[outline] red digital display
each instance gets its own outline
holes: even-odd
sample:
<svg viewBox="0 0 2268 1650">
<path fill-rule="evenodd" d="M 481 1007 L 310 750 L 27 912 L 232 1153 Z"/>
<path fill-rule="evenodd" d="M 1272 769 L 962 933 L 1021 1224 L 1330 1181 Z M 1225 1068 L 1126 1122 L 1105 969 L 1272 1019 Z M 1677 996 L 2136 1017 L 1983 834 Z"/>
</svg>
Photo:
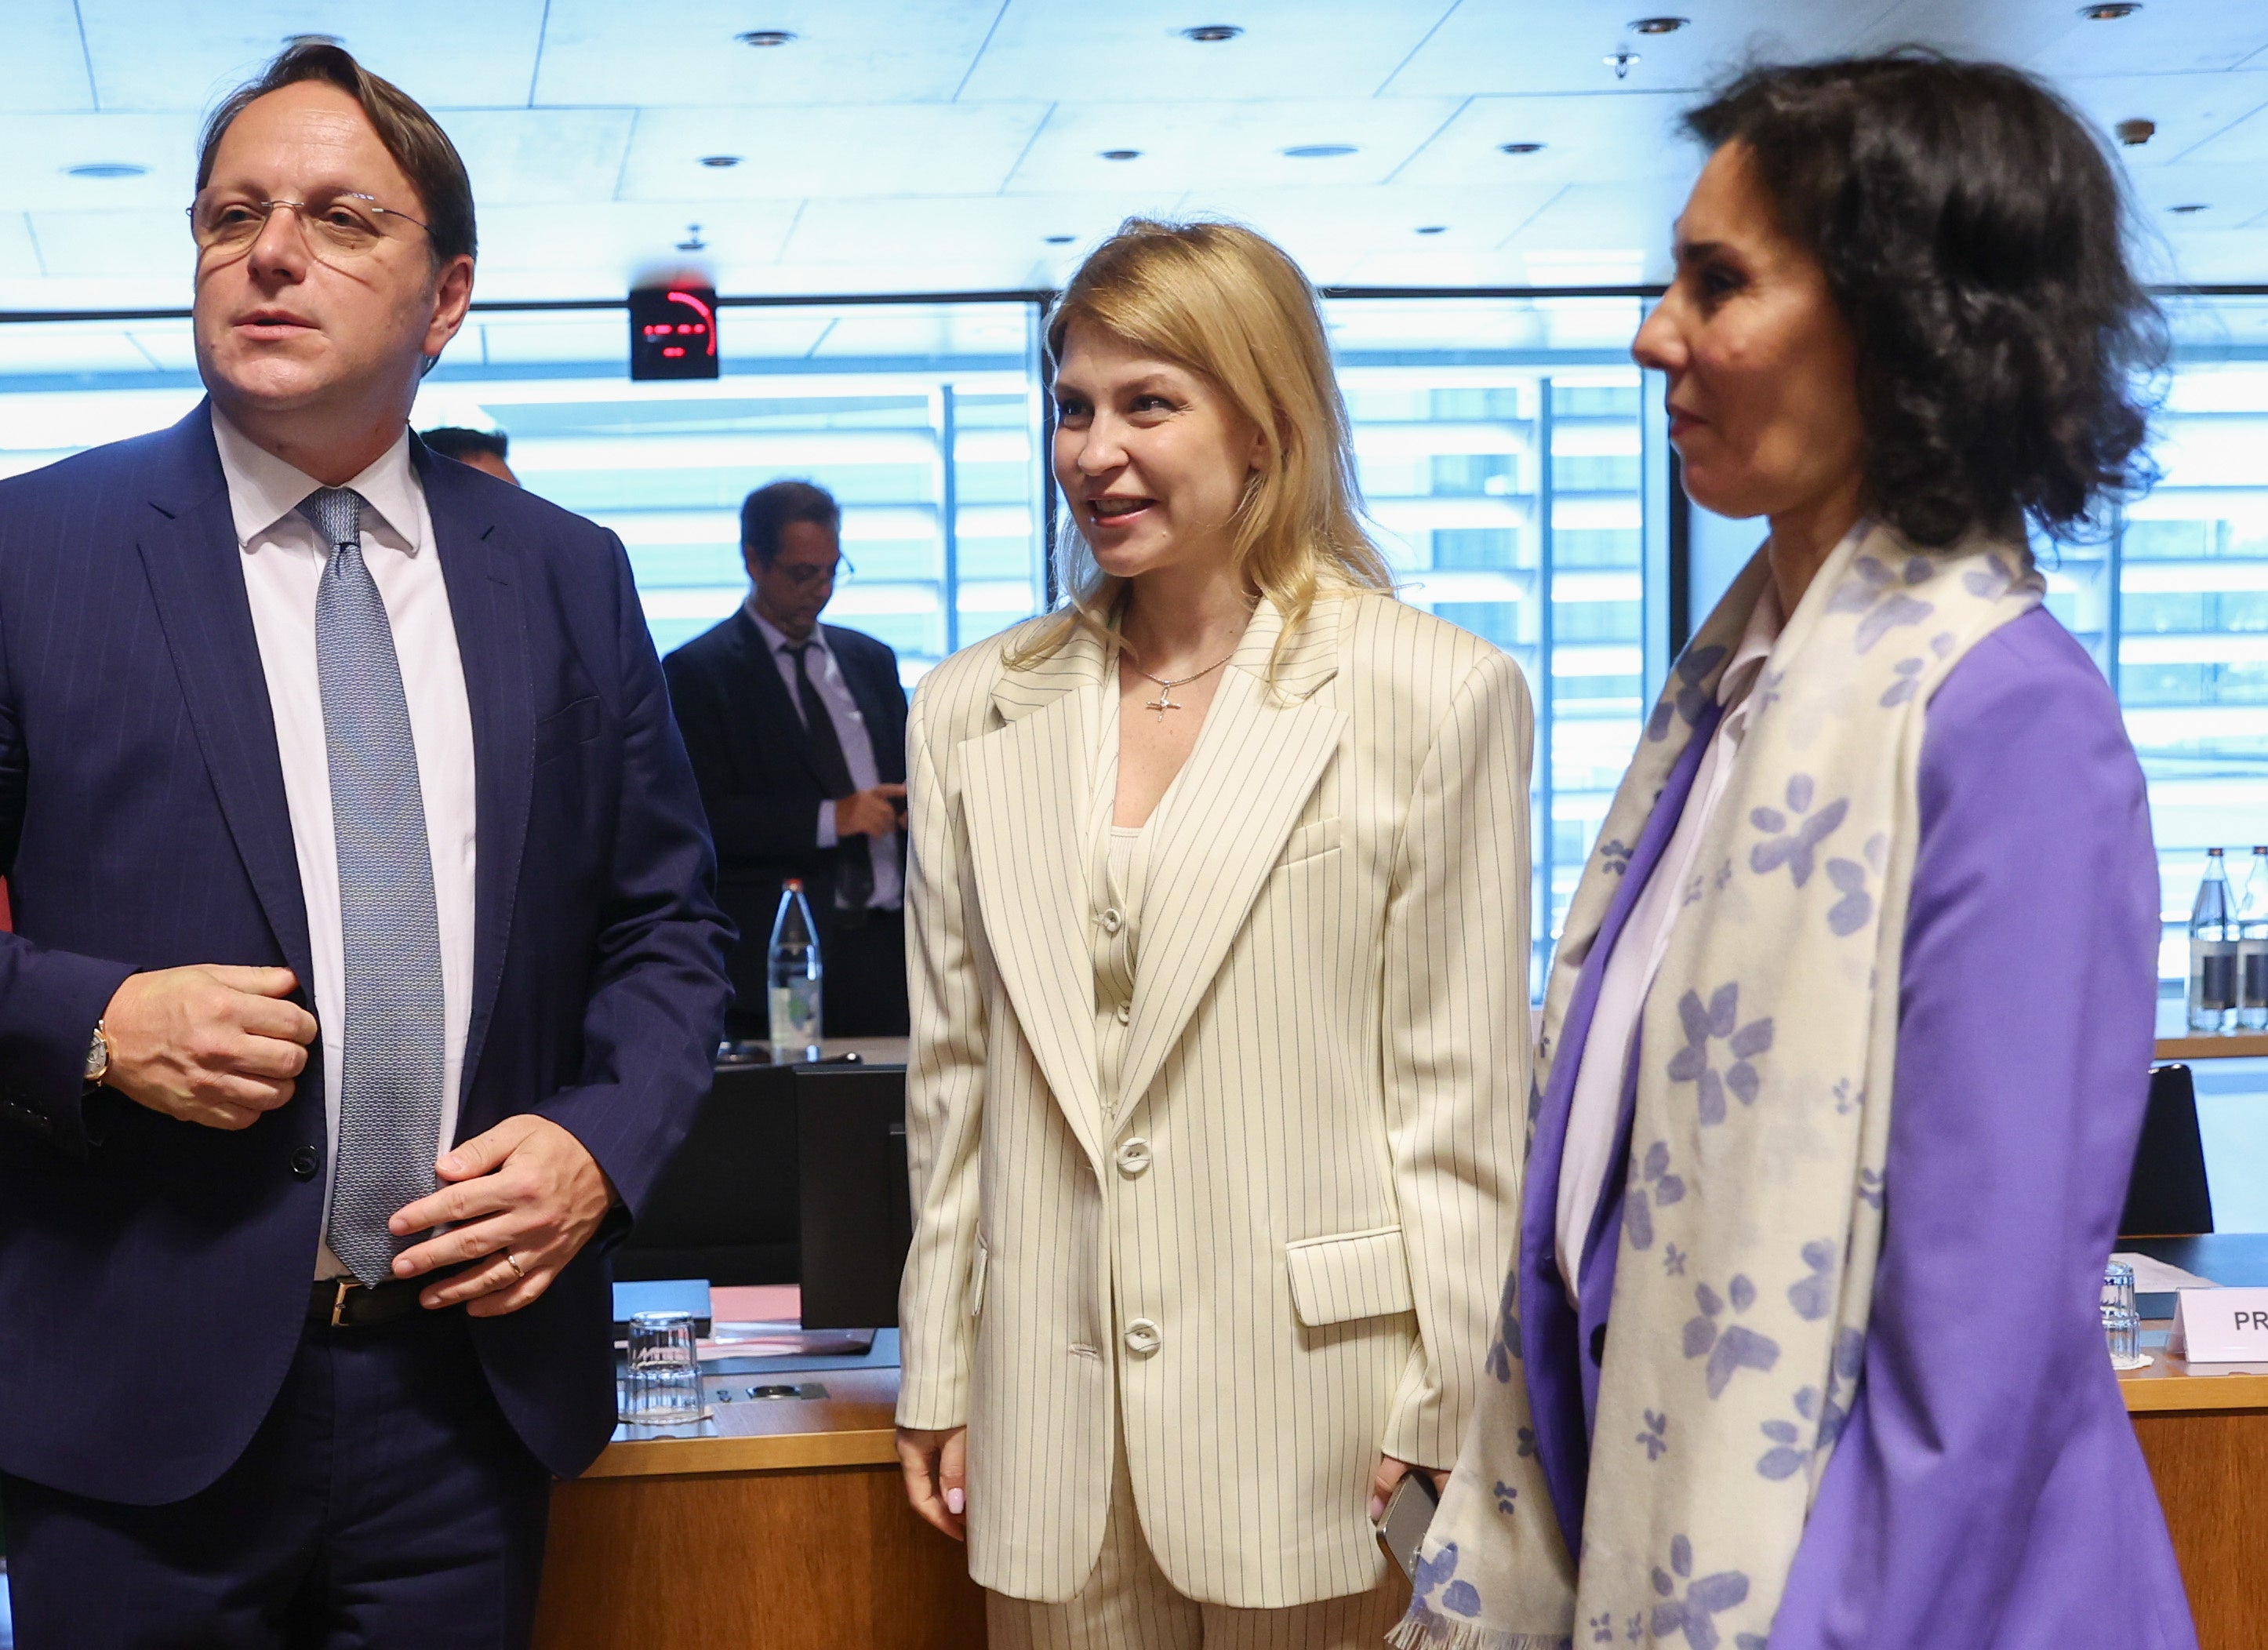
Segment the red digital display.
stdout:
<svg viewBox="0 0 2268 1650">
<path fill-rule="evenodd" d="M 635 290 L 630 295 L 631 341 L 631 375 L 632 379 L 715 378 L 719 372 L 716 295 L 713 289 L 674 285 Z"/>
</svg>

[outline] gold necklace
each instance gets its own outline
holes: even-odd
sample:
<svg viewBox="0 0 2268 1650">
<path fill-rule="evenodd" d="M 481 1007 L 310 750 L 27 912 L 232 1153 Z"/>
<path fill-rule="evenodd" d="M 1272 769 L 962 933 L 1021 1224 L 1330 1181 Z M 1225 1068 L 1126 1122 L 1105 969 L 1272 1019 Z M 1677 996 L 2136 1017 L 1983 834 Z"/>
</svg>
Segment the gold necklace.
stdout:
<svg viewBox="0 0 2268 1650">
<path fill-rule="evenodd" d="M 1167 711 L 1188 707 L 1171 699 L 1172 689 L 1195 681 L 1221 668 L 1236 655 L 1233 651 L 1213 665 L 1183 678 L 1169 680 L 1159 677 L 1137 664 L 1137 671 L 1160 689 L 1158 697 L 1144 703 L 1142 707 L 1155 711 L 1161 724 Z"/>
</svg>

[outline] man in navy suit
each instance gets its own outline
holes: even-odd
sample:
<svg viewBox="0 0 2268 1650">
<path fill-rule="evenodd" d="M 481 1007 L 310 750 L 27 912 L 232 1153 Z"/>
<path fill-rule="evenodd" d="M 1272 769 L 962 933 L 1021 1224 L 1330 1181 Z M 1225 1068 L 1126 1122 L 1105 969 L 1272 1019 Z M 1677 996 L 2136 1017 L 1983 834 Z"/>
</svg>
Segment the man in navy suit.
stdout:
<svg viewBox="0 0 2268 1650">
<path fill-rule="evenodd" d="M 736 1035 L 766 1037 L 768 943 L 784 878 L 802 879 L 819 928 L 824 976 L 823 1032 L 829 1036 L 904 1036 L 908 1031 L 903 900 L 906 698 L 894 651 L 874 637 L 819 622 L 842 566 L 839 506 L 828 492 L 806 482 L 784 479 L 751 492 L 742 508 L 741 537 L 751 594 L 733 616 L 673 652 L 664 662 L 676 716 L 695 769 L 719 857 L 719 899 L 741 936 L 729 964 L 737 995 L 729 1021 Z"/>
<path fill-rule="evenodd" d="M 12 879 L 17 932 L 0 937 L 0 1499 L 21 1650 L 158 1645 L 493 1646 L 526 1640 L 551 1482 L 591 1462 L 614 1419 L 606 1243 L 628 1223 L 705 1093 L 726 989 L 701 807 L 620 543 L 599 527 L 422 448 L 406 427 L 418 378 L 462 323 L 473 280 L 473 200 L 460 160 L 426 112 L 332 45 L 300 43 L 222 107 L 207 129 L 194 210 L 196 355 L 210 399 L 176 426 L 0 483 L 0 865 Z"/>
</svg>

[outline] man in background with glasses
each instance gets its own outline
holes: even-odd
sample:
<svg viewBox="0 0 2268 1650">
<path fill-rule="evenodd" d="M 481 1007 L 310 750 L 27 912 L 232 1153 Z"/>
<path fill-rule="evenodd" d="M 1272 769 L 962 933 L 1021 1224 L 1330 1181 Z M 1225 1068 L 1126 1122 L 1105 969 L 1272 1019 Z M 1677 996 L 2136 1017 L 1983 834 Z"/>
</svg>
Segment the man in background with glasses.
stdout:
<svg viewBox="0 0 2268 1650">
<path fill-rule="evenodd" d="M 620 542 L 592 524 L 424 450 L 406 428 L 417 383 L 466 317 L 475 252 L 472 192 L 455 150 L 426 112 L 335 45 L 297 44 L 208 123 L 192 211 L 196 358 L 210 399 L 176 426 L 0 483 L 0 848 L 17 896 L 17 933 L 0 937 L 0 1492 L 19 1650 L 98 1650 L 130 1645 L 497 1646 L 527 1640 L 551 1481 L 587 1466 L 613 1426 L 609 1286 L 599 1239 L 623 1228 L 705 1094 L 726 985 L 700 807 Z"/>
<path fill-rule="evenodd" d="M 903 902 L 906 697 L 893 649 L 860 631 L 818 622 L 840 577 L 850 571 L 840 554 L 840 508 L 831 494 L 804 480 L 779 480 L 750 493 L 741 507 L 741 549 L 751 583 L 749 598 L 732 617 L 672 652 L 665 662 L 674 708 L 700 785 L 719 858 L 718 897 L 741 935 L 729 962 L 737 996 L 727 1023 L 736 1036 L 767 1037 L 768 942 L 784 878 L 803 880 L 818 924 L 824 969 L 822 1031 L 830 1037 L 904 1036 L 909 1030 Z"/>
</svg>

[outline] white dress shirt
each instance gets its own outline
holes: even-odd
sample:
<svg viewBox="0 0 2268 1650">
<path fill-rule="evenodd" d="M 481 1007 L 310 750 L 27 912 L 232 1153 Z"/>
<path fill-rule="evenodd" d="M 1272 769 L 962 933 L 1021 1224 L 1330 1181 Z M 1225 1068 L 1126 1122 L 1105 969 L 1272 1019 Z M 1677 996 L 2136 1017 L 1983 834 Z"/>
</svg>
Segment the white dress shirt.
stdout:
<svg viewBox="0 0 2268 1650">
<path fill-rule="evenodd" d="M 829 711 L 854 789 L 864 791 L 880 784 L 872 734 L 825 638 L 823 627 L 815 626 L 809 639 L 812 652 L 806 659 L 813 684 Z M 874 885 L 867 903 L 869 909 L 893 910 L 903 904 L 903 893 L 897 832 L 871 839 Z M 798 645 L 758 613 L 752 595 L 745 604 L 784 681 L 791 705 L 804 720 L 793 649 Z M 834 800 L 824 800 L 819 809 L 817 846 L 833 849 L 840 842 Z"/>
<path fill-rule="evenodd" d="M 1719 680 L 1718 700 L 1722 711 L 1712 739 L 1700 762 L 1674 833 L 1630 913 L 1606 964 L 1576 1077 L 1558 1181 L 1556 1227 L 1557 1266 L 1571 1300 L 1579 1300 L 1582 1253 L 1611 1165 L 1629 1055 L 1652 984 L 1664 955 L 1703 836 L 1722 799 L 1749 718 L 1750 696 L 1784 623 L 1776 591 L 1769 582 L 1737 649 Z"/>
<path fill-rule="evenodd" d="M 344 1025 L 342 922 L 315 635 L 316 594 L 331 549 L 296 507 L 321 483 L 253 444 L 215 409 L 212 420 L 240 550 L 244 579 L 272 711 L 307 921 L 314 977 L 311 988 L 323 1050 L 328 1133 L 327 1203 L 339 1139 Z M 363 544 L 366 563 L 391 622 L 416 751 L 433 871 L 444 998 L 445 1064 L 438 1157 L 454 1140 L 469 1013 L 475 935 L 475 774 L 470 713 L 458 643 L 424 494 L 409 460 L 407 428 L 392 448 L 348 484 L 364 498 Z M 314 1276 L 336 1277 L 347 1270 L 322 1246 Z"/>
</svg>

